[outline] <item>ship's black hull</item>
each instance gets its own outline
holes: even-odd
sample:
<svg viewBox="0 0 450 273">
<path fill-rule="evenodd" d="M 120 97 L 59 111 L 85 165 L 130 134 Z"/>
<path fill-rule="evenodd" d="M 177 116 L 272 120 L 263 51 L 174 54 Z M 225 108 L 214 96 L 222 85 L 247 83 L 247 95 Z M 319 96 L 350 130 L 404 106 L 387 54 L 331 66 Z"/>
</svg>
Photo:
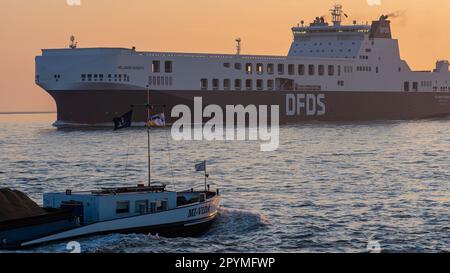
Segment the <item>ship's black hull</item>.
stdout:
<svg viewBox="0 0 450 273">
<path fill-rule="evenodd" d="M 203 235 L 208 232 L 218 216 L 214 214 L 213 216 L 209 216 L 203 219 L 194 221 L 188 221 L 152 226 L 144 226 L 132 228 L 127 228 L 116 230 L 113 232 L 110 231 L 106 232 L 99 232 L 77 237 L 73 237 L 72 239 L 98 235 L 105 235 L 113 233 L 124 234 L 147 234 L 169 238 L 186 237 L 198 237 Z M 10 250 L 14 250 L 32 248 L 52 242 L 63 241 L 68 239 L 51 241 L 37 244 L 25 247 L 21 246 L 21 243 L 44 237 L 44 233 L 39 236 L 34 236 L 31 234 L 25 237 L 28 240 L 18 240 L 7 245 L 0 245 L 0 249 Z M 53 232 L 49 231 L 45 236 L 47 236 L 58 232 Z M 47 225 L 54 225 L 54 223 L 50 223 Z M 32 225 L 31 229 L 34 229 Z M 15 233 L 15 230 L 11 231 Z"/>
<path fill-rule="evenodd" d="M 153 113 L 165 112 L 169 123 L 173 122 L 178 119 L 170 117 L 171 109 L 176 105 L 187 105 L 194 114 L 194 97 L 202 97 L 203 107 L 213 104 L 221 106 L 225 111 L 226 105 L 256 105 L 279 105 L 280 112 L 279 117 L 281 124 L 321 121 L 336 122 L 347 122 L 385 120 L 406 120 L 445 117 L 450 116 L 450 92 L 356 92 L 338 91 L 310 92 L 288 91 L 156 91 L 152 90 L 150 98 L 152 105 L 165 105 L 165 108 L 158 106 L 153 109 Z M 79 126 L 86 125 L 91 126 L 111 124 L 113 118 L 121 115 L 129 110 L 131 105 L 145 104 L 147 100 L 147 91 L 94 90 L 84 91 L 70 90 L 72 91 L 49 91 L 57 105 L 57 126 Z M 135 107 L 134 121 L 145 121 L 147 116 L 145 108 Z M 209 119 L 205 117 L 204 122 Z"/>
</svg>

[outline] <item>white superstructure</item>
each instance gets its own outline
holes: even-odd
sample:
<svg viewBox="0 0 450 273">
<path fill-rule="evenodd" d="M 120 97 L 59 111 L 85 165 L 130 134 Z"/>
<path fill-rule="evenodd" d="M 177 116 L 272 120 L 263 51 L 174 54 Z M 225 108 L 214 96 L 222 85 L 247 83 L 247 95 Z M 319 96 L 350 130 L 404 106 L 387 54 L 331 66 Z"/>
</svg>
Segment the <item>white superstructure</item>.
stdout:
<svg viewBox="0 0 450 273">
<path fill-rule="evenodd" d="M 55 49 L 43 50 L 43 55 L 37 58 L 37 83 L 48 90 L 130 89 L 137 90 L 146 88 L 147 84 L 159 90 L 274 90 L 283 88 L 283 80 L 293 80 L 297 90 L 307 89 L 329 91 L 450 91 L 450 75 L 447 61 L 438 61 L 434 71 L 412 71 L 406 62 L 400 58 L 398 40 L 391 38 L 390 23 L 384 15 L 370 26 L 362 24 L 342 25 L 339 16 L 332 25 L 326 23 L 324 18 L 317 18 L 308 27 L 303 24 L 293 28 L 294 40 L 287 56 L 272 56 L 217 54 L 199 54 L 156 52 L 140 52 L 133 49 L 117 48 Z M 333 12 L 340 11 L 338 7 Z"/>
</svg>

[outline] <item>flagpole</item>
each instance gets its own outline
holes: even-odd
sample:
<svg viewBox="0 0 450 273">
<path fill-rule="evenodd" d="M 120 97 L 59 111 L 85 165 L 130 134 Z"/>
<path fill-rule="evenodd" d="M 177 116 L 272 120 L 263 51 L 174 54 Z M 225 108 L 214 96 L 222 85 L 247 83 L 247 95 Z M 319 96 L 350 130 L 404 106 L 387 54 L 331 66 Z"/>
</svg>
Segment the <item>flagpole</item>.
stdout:
<svg viewBox="0 0 450 273">
<path fill-rule="evenodd" d="M 150 118 L 150 89 L 148 84 L 147 86 L 147 114 L 146 125 L 147 129 L 148 145 L 148 185 L 150 188 L 151 184 L 151 163 L 150 144 L 150 127 L 148 126 L 148 122 Z"/>
<path fill-rule="evenodd" d="M 204 167 L 205 182 L 205 192 L 207 192 L 207 176 L 206 163 L 206 159 L 204 162 L 205 169 Z"/>
</svg>

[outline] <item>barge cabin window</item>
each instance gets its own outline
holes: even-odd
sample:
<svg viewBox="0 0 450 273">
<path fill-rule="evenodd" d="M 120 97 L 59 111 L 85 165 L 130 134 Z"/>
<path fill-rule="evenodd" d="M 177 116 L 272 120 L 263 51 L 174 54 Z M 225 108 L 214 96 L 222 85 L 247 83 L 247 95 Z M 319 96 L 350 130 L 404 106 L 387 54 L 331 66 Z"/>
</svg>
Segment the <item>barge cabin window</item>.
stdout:
<svg viewBox="0 0 450 273">
<path fill-rule="evenodd" d="M 129 209 L 130 202 L 128 201 L 118 201 L 116 204 L 116 213 L 118 214 L 122 214 L 129 213 L 130 211 L 130 207 Z"/>
</svg>

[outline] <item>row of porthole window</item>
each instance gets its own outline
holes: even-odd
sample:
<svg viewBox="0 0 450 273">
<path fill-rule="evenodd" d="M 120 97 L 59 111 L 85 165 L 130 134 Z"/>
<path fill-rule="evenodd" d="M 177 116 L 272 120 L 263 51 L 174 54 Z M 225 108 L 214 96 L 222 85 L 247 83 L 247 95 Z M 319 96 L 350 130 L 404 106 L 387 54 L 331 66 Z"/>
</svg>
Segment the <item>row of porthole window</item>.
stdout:
<svg viewBox="0 0 450 273">
<path fill-rule="evenodd" d="M 315 42 L 313 45 L 316 46 L 320 46 L 325 45 L 322 42 L 320 43 Z M 334 43 L 328 42 L 328 46 L 338 46 Z M 304 48 L 305 47 L 308 46 L 308 43 L 303 43 Z M 340 42 L 339 45 L 342 45 L 340 46 L 344 45 L 344 42 Z M 353 42 L 352 41 L 352 45 L 354 45 L 357 43 Z M 297 43 L 294 45 L 299 46 L 301 46 Z M 312 44 L 311 42 L 310 44 Z"/>
<path fill-rule="evenodd" d="M 253 81 L 252 79 L 246 79 L 244 89 L 249 91 L 254 90 Z M 200 86 L 201 90 L 208 90 L 209 86 L 208 79 L 200 79 Z M 222 86 L 224 90 L 231 90 L 231 79 L 223 79 Z M 212 79 L 212 90 L 220 90 L 220 79 Z M 234 90 L 242 90 L 242 79 L 234 79 Z M 266 81 L 266 90 L 274 90 L 275 86 L 275 81 L 272 79 Z M 264 80 L 258 79 L 256 82 L 256 90 L 260 91 L 264 90 Z M 344 80 L 340 80 L 337 82 L 338 86 L 344 86 Z"/>
<path fill-rule="evenodd" d="M 233 83 L 233 90 L 242 90 L 243 86 L 243 80 L 239 79 L 235 79 Z M 222 82 L 222 86 L 224 90 L 231 90 L 232 88 L 232 84 L 231 79 L 224 79 Z M 244 81 L 244 86 L 245 90 L 254 90 L 253 81 L 252 79 L 248 79 Z M 203 90 L 208 90 L 209 88 L 209 84 L 208 79 L 201 79 L 200 82 L 200 88 Z M 220 88 L 220 80 L 218 79 L 213 79 L 212 82 L 212 90 L 219 90 Z M 264 80 L 260 79 L 256 80 L 256 90 L 260 90 L 260 91 L 264 89 Z M 267 90 L 273 90 L 275 86 L 275 81 L 272 79 L 268 80 L 267 79 L 266 86 Z"/>
<path fill-rule="evenodd" d="M 297 74 L 302 76 L 305 75 L 313 76 L 316 75 L 323 76 L 326 74 L 329 76 L 335 76 L 335 65 L 329 65 L 328 66 L 322 65 L 316 65 L 310 64 L 308 65 L 300 64 L 296 66 L 295 64 L 288 64 L 287 71 L 287 75 L 295 75 Z M 256 75 L 263 75 L 265 70 L 267 74 L 271 75 L 275 74 L 275 65 L 273 64 L 268 64 L 256 63 Z M 244 67 L 246 74 L 253 74 L 254 66 L 252 63 L 246 63 Z M 278 64 L 277 66 L 277 71 L 276 71 L 278 75 L 283 75 L 286 73 L 284 64 Z M 235 63 L 233 67 L 237 70 L 242 70 L 242 63 Z M 224 67 L 229 68 L 231 67 L 231 63 L 224 63 Z M 338 66 L 338 76 L 340 76 L 341 66 Z"/>
<path fill-rule="evenodd" d="M 362 72 L 370 72 L 372 71 L 372 67 L 368 66 L 357 66 L 357 71 Z M 378 74 L 378 69 L 377 72 Z"/>
<path fill-rule="evenodd" d="M 171 86 L 173 85 L 173 81 L 172 77 L 166 76 L 149 76 L 148 82 L 150 86 Z"/>
<path fill-rule="evenodd" d="M 419 91 L 419 86 L 418 82 L 413 82 L 411 83 L 406 81 L 405 83 L 404 81 L 404 91 L 407 92 L 412 91 L 416 92 Z M 437 92 L 439 90 L 442 92 L 446 92 L 450 91 L 450 87 L 444 86 L 440 87 L 434 86 L 433 89 L 433 91 Z M 432 86 L 432 82 L 430 81 L 422 81 L 420 85 L 423 87 L 430 87 Z"/>
<path fill-rule="evenodd" d="M 324 53 L 327 51 L 324 49 L 320 50 L 309 50 L 309 53 Z M 328 51 L 331 53 L 334 53 L 335 51 L 336 50 L 332 49 Z M 339 49 L 339 52 L 342 53 L 345 51 L 343 49 Z M 308 51 L 301 50 L 298 52 L 303 53 Z M 352 52 L 351 49 L 348 49 L 347 52 Z M 356 56 L 353 56 L 353 58 L 356 58 Z M 294 49 L 294 53 L 296 52 Z M 348 57 L 349 56 L 345 57 L 348 58 Z"/>
<path fill-rule="evenodd" d="M 118 82 L 116 81 L 123 82 L 128 82 L 131 80 L 130 79 L 129 75 L 125 74 L 108 74 L 106 78 L 108 79 L 105 79 L 104 74 L 82 74 L 81 77 L 81 81 L 89 81 L 87 82 L 95 81 L 93 82 L 101 81 L 99 82 L 107 81 L 111 82 L 113 81 Z"/>
</svg>

